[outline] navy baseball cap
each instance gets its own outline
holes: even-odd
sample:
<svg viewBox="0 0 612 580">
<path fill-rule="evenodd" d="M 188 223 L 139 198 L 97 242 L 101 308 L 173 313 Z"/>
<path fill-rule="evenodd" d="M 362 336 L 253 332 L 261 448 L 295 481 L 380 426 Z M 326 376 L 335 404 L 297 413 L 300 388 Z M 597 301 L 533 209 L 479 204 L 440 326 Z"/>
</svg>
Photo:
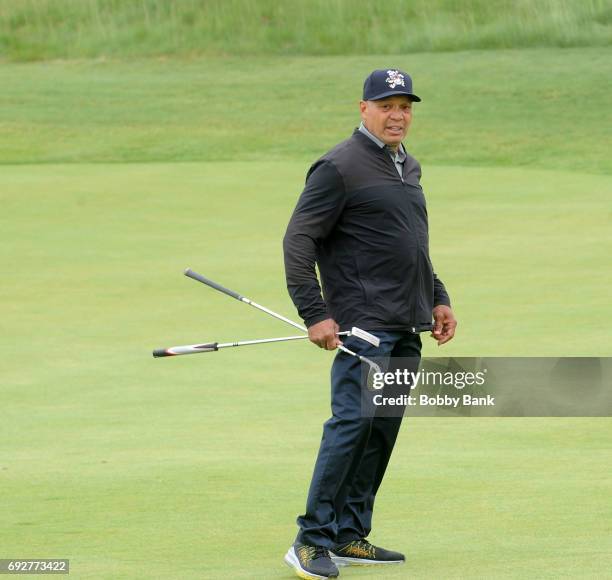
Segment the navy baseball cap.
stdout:
<svg viewBox="0 0 612 580">
<path fill-rule="evenodd" d="M 394 95 L 407 95 L 412 101 L 421 102 L 420 98 L 412 92 L 412 78 L 406 73 L 397 69 L 381 69 L 379 70 L 374 70 L 366 79 L 364 83 L 363 96 L 363 101 L 382 99 Z"/>
</svg>

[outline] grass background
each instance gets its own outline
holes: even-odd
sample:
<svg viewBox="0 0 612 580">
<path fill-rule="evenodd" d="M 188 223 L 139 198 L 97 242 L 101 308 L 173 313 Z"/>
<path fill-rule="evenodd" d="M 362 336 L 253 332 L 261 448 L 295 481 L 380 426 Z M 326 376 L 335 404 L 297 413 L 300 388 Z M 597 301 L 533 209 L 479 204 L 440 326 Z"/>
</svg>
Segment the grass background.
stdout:
<svg viewBox="0 0 612 580">
<path fill-rule="evenodd" d="M 311 161 L 344 137 L 357 124 L 356 105 L 364 77 L 374 68 L 390 62 L 413 73 L 416 89 L 425 102 L 418 108 L 410 139 L 411 152 L 424 164 L 527 167 L 598 173 L 612 173 L 609 100 L 612 72 L 608 48 L 563 49 L 531 49 L 388 56 L 223 58 L 188 61 L 141 60 L 48 62 L 25 64 L 5 63 L 0 69 L 0 120 L 4 134 L 0 163 L 179 161 L 291 160 Z"/>
<path fill-rule="evenodd" d="M 74 57 L 177 55 L 293 55 L 399 54 L 427 51 L 529 47 L 610 46 L 612 39 L 612 6 L 608 0 L 399 0 L 384 3 L 365 0 L 313 0 L 282 2 L 271 0 L 66 0 L 1 0 L 0 5 L 0 51 L 13 59 L 22 60 Z"/>
<path fill-rule="evenodd" d="M 558 12 L 571 10 L 561 30 L 586 30 L 580 47 L 558 49 L 553 35 L 535 33 L 537 49 L 517 35 L 512 48 L 411 54 L 315 56 L 336 52 L 330 39 L 305 55 L 281 56 L 254 31 L 245 35 L 240 22 L 267 7 L 272 10 L 268 27 L 280 36 L 279 14 L 318 33 L 354 34 L 354 18 L 393 13 L 388 6 L 341 12 L 333 18 L 269 3 L 206 3 L 210 10 L 230 10 L 234 36 L 205 36 L 197 48 L 179 52 L 155 42 L 171 24 L 152 13 L 149 33 L 136 35 L 129 11 L 195 6 L 188 2 L 0 2 L 4 59 L 0 64 L 0 251 L 6 270 L 0 289 L 0 403 L 2 410 L 0 449 L 0 557 L 70 557 L 74 578 L 292 578 L 280 561 L 295 532 L 294 517 L 302 511 L 322 424 L 328 414 L 328 371 L 332 356 L 307 344 L 275 345 L 163 360 L 149 358 L 153 346 L 291 334 L 291 330 L 180 275 L 187 265 L 288 316 L 295 312 L 285 291 L 280 240 L 310 163 L 357 125 L 356 104 L 363 77 L 373 68 L 391 64 L 411 70 L 422 98 L 406 146 L 422 162 L 431 223 L 432 260 L 450 291 L 460 323 L 457 339 L 440 350 L 426 338 L 425 355 L 609 356 L 612 229 L 609 125 L 610 51 L 588 24 L 609 13 L 605 2 L 510 3 L 439 3 L 417 15 L 435 22 L 474 15 L 464 37 L 476 43 L 495 17 L 512 29 L 511 10 L 548 9 L 551 18 L 539 19 L 552 30 Z M 408 566 L 385 571 L 343 569 L 344 578 L 600 578 L 612 568 L 610 419 L 435 419 L 406 420 L 377 504 L 373 540 L 408 552 Z M 87 15 L 95 7 L 114 42 L 103 45 Z M 260 46 L 261 56 L 231 56 L 246 46 Z M 381 29 L 371 26 L 362 38 L 374 44 Z M 328 2 L 318 10 L 340 9 L 342 3 Z M 599 18 L 582 18 L 588 7 Z M 345 42 L 344 53 L 361 51 Z"/>
</svg>

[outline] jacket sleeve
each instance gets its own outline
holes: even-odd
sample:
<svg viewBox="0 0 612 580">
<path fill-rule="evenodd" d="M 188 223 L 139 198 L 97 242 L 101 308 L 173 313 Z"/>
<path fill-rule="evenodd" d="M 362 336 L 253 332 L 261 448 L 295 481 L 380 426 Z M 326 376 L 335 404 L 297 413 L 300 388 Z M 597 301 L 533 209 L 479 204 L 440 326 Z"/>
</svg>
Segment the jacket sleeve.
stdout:
<svg viewBox="0 0 612 580">
<path fill-rule="evenodd" d="M 346 194 L 343 179 L 332 162 L 323 160 L 314 164 L 308 172 L 305 187 L 289 222 L 283 241 L 284 258 L 287 288 L 300 316 L 307 327 L 331 317 L 321 294 L 321 290 L 316 274 L 315 265 L 318 246 L 330 233 L 344 209 Z"/>
<path fill-rule="evenodd" d="M 440 305 L 444 305 L 451 306 L 450 298 L 448 294 L 442 281 L 441 281 L 434 272 L 433 276 L 434 278 L 434 307 Z"/>
</svg>

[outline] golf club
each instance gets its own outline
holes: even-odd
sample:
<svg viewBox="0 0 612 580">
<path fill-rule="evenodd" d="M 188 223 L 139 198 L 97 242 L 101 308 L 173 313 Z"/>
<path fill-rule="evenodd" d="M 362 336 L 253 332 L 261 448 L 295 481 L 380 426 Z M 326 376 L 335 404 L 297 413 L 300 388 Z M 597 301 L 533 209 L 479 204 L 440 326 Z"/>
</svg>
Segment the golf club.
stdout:
<svg viewBox="0 0 612 580">
<path fill-rule="evenodd" d="M 249 340 L 226 343 L 211 342 L 207 343 L 190 345 L 178 346 L 156 349 L 153 352 L 153 357 L 158 358 L 162 357 L 183 355 L 217 351 L 223 348 L 243 346 L 287 341 L 298 340 L 308 338 L 306 335 L 301 335 L 297 336 L 293 336 L 273 338 Z"/>
<path fill-rule="evenodd" d="M 278 319 L 304 332 L 308 332 L 306 327 L 270 310 L 264 306 L 260 305 L 248 298 L 215 282 L 188 268 L 184 272 L 185 276 L 189 277 L 240 301 L 245 303 Z M 375 363 L 369 359 L 350 350 L 343 345 L 339 345 L 337 348 L 345 353 L 355 357 L 361 361 L 369 365 L 371 371 L 377 372 L 381 372 L 380 367 Z M 368 335 L 376 340 L 378 340 L 372 335 Z M 361 333 L 369 334 L 362 330 Z"/>
<path fill-rule="evenodd" d="M 153 357 L 157 358 L 169 356 L 174 356 L 207 352 L 213 352 L 223 348 L 280 342 L 308 339 L 308 335 L 298 335 L 296 336 L 280 337 L 276 338 L 258 339 L 225 343 L 212 342 L 192 345 L 176 346 L 165 348 L 155 349 L 153 352 Z M 339 335 L 348 336 L 357 335 L 358 332 L 366 332 L 354 327 L 351 331 L 347 331 L 336 333 Z"/>
</svg>

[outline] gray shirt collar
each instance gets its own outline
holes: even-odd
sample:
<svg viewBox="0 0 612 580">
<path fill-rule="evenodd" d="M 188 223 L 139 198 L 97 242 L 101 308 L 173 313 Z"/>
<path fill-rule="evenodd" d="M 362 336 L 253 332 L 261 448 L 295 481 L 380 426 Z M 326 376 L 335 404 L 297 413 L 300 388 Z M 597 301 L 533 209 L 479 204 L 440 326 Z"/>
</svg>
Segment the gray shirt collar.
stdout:
<svg viewBox="0 0 612 580">
<path fill-rule="evenodd" d="M 394 161 L 401 163 L 405 161 L 406 157 L 406 153 L 402 143 L 401 142 L 397 152 L 396 153 L 382 141 L 368 130 L 362 122 L 361 122 L 358 130 L 369 138 L 381 148 L 381 149 L 386 148 L 389 154 L 390 154 Z"/>
</svg>

